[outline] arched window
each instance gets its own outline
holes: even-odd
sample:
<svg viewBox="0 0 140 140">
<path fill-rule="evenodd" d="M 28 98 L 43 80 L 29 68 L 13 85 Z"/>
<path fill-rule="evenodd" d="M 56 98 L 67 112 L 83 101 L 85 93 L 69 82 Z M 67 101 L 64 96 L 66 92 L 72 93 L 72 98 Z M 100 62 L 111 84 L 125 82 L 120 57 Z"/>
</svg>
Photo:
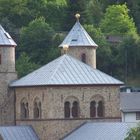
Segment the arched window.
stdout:
<svg viewBox="0 0 140 140">
<path fill-rule="evenodd" d="M 65 118 L 70 118 L 70 102 L 66 101 L 64 107 L 65 111 L 64 109 L 65 113 Z"/>
<path fill-rule="evenodd" d="M 95 95 L 90 103 L 90 117 L 103 117 L 104 115 L 104 106 L 103 97 L 99 95 L 96 95 L 96 97 Z"/>
<path fill-rule="evenodd" d="M 86 54 L 84 52 L 81 56 L 81 61 L 85 63 L 86 63 Z"/>
<path fill-rule="evenodd" d="M 36 119 L 41 118 L 41 103 L 39 99 L 37 97 L 34 101 L 34 118 Z"/>
<path fill-rule="evenodd" d="M 73 97 L 68 97 L 65 102 L 64 105 L 64 117 L 67 118 L 75 118 L 79 117 L 79 112 L 80 108 L 79 107 L 79 103 L 77 98 L 72 96 Z"/>
<path fill-rule="evenodd" d="M 73 102 L 72 111 L 72 117 L 75 117 L 73 118 L 78 117 L 79 112 L 78 114 L 79 110 L 79 105 L 77 101 L 75 101 Z"/>
<path fill-rule="evenodd" d="M 90 117 L 96 117 L 96 102 L 95 101 L 91 101 L 90 104 Z"/>
<path fill-rule="evenodd" d="M 104 111 L 103 106 L 103 101 L 99 101 L 98 104 L 97 111 L 98 117 L 103 117 L 103 109 Z"/>
<path fill-rule="evenodd" d="M 24 119 L 29 118 L 29 114 L 28 103 L 25 98 L 21 101 L 20 105 L 21 107 L 21 118 Z"/>
</svg>

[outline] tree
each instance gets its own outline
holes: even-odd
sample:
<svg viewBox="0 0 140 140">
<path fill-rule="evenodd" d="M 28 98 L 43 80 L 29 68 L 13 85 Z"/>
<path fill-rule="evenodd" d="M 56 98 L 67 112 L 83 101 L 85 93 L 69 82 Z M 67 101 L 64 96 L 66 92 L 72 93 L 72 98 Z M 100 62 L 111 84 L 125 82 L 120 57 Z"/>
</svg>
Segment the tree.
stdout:
<svg viewBox="0 0 140 140">
<path fill-rule="evenodd" d="M 52 41 L 55 34 L 54 30 L 48 25 L 43 17 L 39 17 L 41 18 L 38 18 L 29 23 L 30 24 L 26 27 L 22 28 L 20 38 L 20 47 L 18 48 L 18 52 L 26 52 L 30 57 L 31 61 L 37 63 L 41 65 L 45 64 L 50 61 L 50 58 L 48 57 L 51 53 L 55 55 L 53 57 L 54 59 L 57 55 L 58 57 L 58 53 L 54 54 L 53 51 L 55 51 L 56 48 L 57 50 L 56 46 L 52 45 Z"/>
<path fill-rule="evenodd" d="M 124 5 L 115 5 L 109 6 L 106 10 L 106 14 L 105 12 L 104 18 L 101 22 L 101 25 L 100 26 L 103 32 L 103 33 L 111 35 L 121 35 L 136 34 L 136 29 L 135 24 L 132 18 L 130 18 L 129 13 L 128 15 L 129 10 L 126 5 L 127 4 L 122 4 Z"/>
<path fill-rule="evenodd" d="M 90 24 L 93 24 L 97 26 L 98 27 L 101 20 L 103 16 L 103 11 L 101 3 L 100 4 L 99 0 L 90 0 L 87 5 L 86 10 L 88 22 L 90 22 Z"/>
<path fill-rule="evenodd" d="M 140 122 L 137 127 L 133 128 L 130 129 L 128 133 L 126 138 L 124 139 L 127 140 L 140 140 Z"/>
<path fill-rule="evenodd" d="M 33 63 L 35 62 L 31 62 L 30 58 L 24 51 L 17 60 L 16 63 L 16 69 L 18 73 L 19 78 L 20 77 L 24 76 L 29 73 L 38 68 L 39 66 L 40 65 Z"/>
</svg>

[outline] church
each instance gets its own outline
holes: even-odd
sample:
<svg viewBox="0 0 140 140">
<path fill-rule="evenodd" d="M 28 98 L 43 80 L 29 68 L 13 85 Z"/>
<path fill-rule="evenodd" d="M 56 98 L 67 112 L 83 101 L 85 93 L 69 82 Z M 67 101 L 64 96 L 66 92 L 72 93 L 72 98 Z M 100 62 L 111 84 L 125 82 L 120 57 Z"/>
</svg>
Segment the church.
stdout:
<svg viewBox="0 0 140 140">
<path fill-rule="evenodd" d="M 101 71 L 96 68 L 96 49 L 98 49 L 98 45 L 95 43 L 82 26 L 79 21 L 80 15 L 76 13 L 76 22 L 64 40 L 59 46 L 62 55 L 56 59 L 38 69 L 27 75 L 17 80 L 16 81 L 17 77 L 15 69 L 15 51 L 16 43 L 12 39 L 8 33 L 1 27 L 0 28 L 0 48 L 0 110 L 2 115 L 0 117 L 0 125 L 31 125 L 34 129 L 41 140 L 58 140 L 85 123 L 92 120 L 94 122 L 117 122 L 121 120 L 120 105 L 120 86 L 124 84 L 124 83 Z"/>
</svg>

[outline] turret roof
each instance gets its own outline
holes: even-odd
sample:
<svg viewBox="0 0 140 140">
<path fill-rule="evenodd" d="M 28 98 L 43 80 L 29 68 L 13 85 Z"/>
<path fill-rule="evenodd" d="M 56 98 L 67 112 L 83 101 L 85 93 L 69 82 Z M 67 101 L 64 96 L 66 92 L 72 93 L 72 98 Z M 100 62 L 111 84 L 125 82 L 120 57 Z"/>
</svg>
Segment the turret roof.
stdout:
<svg viewBox="0 0 140 140">
<path fill-rule="evenodd" d="M 17 46 L 17 45 L 9 34 L 9 33 L 5 31 L 3 27 L 0 25 L 0 46 Z"/>
<path fill-rule="evenodd" d="M 63 41 L 59 46 L 59 47 L 63 47 L 64 45 L 68 45 L 69 47 L 76 46 L 81 46 L 79 47 L 85 46 L 90 47 L 88 46 L 96 47 L 98 46 L 92 39 L 86 31 L 82 26 L 79 21 L 78 19 L 75 24 L 70 31 Z"/>
</svg>

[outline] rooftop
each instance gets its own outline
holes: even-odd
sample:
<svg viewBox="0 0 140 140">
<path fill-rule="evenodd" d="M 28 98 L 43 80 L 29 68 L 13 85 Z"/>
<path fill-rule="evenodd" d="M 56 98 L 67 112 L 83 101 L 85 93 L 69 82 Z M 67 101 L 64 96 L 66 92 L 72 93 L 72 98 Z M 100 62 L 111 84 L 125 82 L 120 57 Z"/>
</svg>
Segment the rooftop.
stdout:
<svg viewBox="0 0 140 140">
<path fill-rule="evenodd" d="M 100 71 L 96 69 L 94 69 L 90 66 L 66 54 L 62 56 L 49 63 L 42 67 L 38 69 L 24 77 L 10 84 L 11 87 L 33 86 L 54 85 L 121 85 L 124 83 L 120 81 Z"/>
<path fill-rule="evenodd" d="M 0 126 L 0 135 L 2 138 L 2 140 L 39 140 L 39 139 L 36 134 L 32 128 L 33 127 L 27 126 Z"/>
<path fill-rule="evenodd" d="M 17 46 L 17 45 L 9 34 L 9 32 L 8 34 L 0 24 L 0 46 Z"/>
<path fill-rule="evenodd" d="M 123 123 L 119 122 L 115 123 L 107 122 L 99 122 L 97 123 L 89 122 L 85 124 L 68 135 L 64 138 L 62 139 L 65 140 L 124 140 L 126 138 L 128 130 L 132 127 L 136 125 L 135 124 Z"/>
<path fill-rule="evenodd" d="M 63 47 L 64 45 L 68 45 L 69 47 L 80 46 L 80 47 L 84 46 L 88 47 L 93 46 L 91 47 L 96 47 L 98 46 L 92 39 L 86 31 L 82 26 L 79 21 L 78 19 L 75 24 L 72 28 L 68 34 L 65 38 L 63 42 L 59 45 L 59 47 Z"/>
</svg>

